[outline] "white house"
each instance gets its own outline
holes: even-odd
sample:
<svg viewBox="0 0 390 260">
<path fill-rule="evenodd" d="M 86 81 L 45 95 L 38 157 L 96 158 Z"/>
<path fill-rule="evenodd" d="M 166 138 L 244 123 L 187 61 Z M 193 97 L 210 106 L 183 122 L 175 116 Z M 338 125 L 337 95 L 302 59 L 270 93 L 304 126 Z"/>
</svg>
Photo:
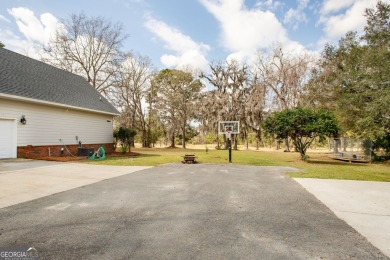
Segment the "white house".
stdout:
<svg viewBox="0 0 390 260">
<path fill-rule="evenodd" d="M 67 153 L 66 148 L 75 155 L 80 141 L 83 147 L 91 147 L 96 148 L 103 145 L 109 153 L 113 148 L 113 117 L 120 113 L 82 77 L 2 48 L 0 48 L 0 158 L 35 158 L 41 156 L 56 156 Z"/>
</svg>

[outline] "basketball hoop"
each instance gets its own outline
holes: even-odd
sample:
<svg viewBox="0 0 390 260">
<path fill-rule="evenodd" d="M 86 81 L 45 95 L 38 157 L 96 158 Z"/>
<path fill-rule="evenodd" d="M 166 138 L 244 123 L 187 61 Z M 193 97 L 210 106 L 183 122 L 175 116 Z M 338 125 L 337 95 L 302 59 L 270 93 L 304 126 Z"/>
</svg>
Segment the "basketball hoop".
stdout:
<svg viewBox="0 0 390 260">
<path fill-rule="evenodd" d="M 226 134 L 224 135 L 226 135 L 226 139 L 230 140 L 231 138 L 231 130 L 226 130 Z"/>
<path fill-rule="evenodd" d="M 225 135 L 229 132 L 232 134 L 239 134 L 240 132 L 240 126 L 239 121 L 219 121 L 218 124 L 218 133 L 221 134 L 225 134 Z"/>
<path fill-rule="evenodd" d="M 231 134 L 235 134 L 236 135 L 240 133 L 240 125 L 239 121 L 219 121 L 218 124 L 218 133 L 221 134 L 225 134 L 228 148 L 229 152 L 229 163 L 232 163 L 232 153 L 231 142 L 232 144 L 231 138 Z"/>
</svg>

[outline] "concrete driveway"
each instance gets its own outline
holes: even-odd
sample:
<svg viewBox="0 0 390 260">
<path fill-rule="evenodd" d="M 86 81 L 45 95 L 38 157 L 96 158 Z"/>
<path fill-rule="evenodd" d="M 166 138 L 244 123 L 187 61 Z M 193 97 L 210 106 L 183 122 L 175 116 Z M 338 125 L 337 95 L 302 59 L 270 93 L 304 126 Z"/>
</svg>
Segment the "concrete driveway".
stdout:
<svg viewBox="0 0 390 260">
<path fill-rule="evenodd" d="M 390 182 L 384 182 L 355 181 L 347 180 L 311 179 L 298 179 L 294 179 L 315 196 L 328 207 L 341 219 L 345 221 L 370 241 L 375 246 L 382 250 L 386 255 L 390 257 Z"/>
<path fill-rule="evenodd" d="M 107 179 L 149 168 L 151 167 L 129 166 L 121 167 L 92 165 L 77 163 L 68 163 L 54 162 L 39 160 L 15 159 L 2 159 L 0 162 L 0 181 L 1 185 L 0 194 L 0 208 L 9 206 L 43 197 L 101 181 Z"/>
<path fill-rule="evenodd" d="M 0 245 L 13 247 L 20 246 L 34 246 L 44 259 L 128 259 L 132 258 L 139 259 L 295 259 L 389 259 L 376 248 L 295 181 L 287 177 L 283 173 L 294 169 L 282 167 L 264 167 L 225 165 L 188 165 L 174 164 L 146 169 L 48 196 L 32 201 L 0 209 Z"/>
</svg>

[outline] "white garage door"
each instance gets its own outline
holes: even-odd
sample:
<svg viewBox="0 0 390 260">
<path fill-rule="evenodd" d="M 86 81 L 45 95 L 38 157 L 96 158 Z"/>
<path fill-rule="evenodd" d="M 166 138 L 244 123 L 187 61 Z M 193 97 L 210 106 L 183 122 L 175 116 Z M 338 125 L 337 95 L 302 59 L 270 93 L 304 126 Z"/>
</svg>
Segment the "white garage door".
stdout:
<svg viewBox="0 0 390 260">
<path fill-rule="evenodd" d="M 0 158 L 16 158 L 16 127 L 15 120 L 1 119 L 0 120 Z"/>
</svg>

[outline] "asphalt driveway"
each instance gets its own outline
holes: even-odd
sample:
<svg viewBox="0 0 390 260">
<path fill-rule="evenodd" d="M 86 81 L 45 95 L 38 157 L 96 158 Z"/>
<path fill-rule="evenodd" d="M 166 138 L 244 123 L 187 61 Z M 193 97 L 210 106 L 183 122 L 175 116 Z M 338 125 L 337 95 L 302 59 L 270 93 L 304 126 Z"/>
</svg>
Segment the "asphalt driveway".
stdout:
<svg viewBox="0 0 390 260">
<path fill-rule="evenodd" d="M 151 168 L 88 185 L 35 200 L 0 209 L 0 245 L 12 247 L 23 246 L 34 246 L 44 259 L 142 259 L 325 259 L 388 259 L 362 236 L 343 221 L 295 181 L 287 177 L 282 173 L 293 169 L 282 167 L 261 167 L 226 165 L 188 165 L 175 164 Z"/>
</svg>

